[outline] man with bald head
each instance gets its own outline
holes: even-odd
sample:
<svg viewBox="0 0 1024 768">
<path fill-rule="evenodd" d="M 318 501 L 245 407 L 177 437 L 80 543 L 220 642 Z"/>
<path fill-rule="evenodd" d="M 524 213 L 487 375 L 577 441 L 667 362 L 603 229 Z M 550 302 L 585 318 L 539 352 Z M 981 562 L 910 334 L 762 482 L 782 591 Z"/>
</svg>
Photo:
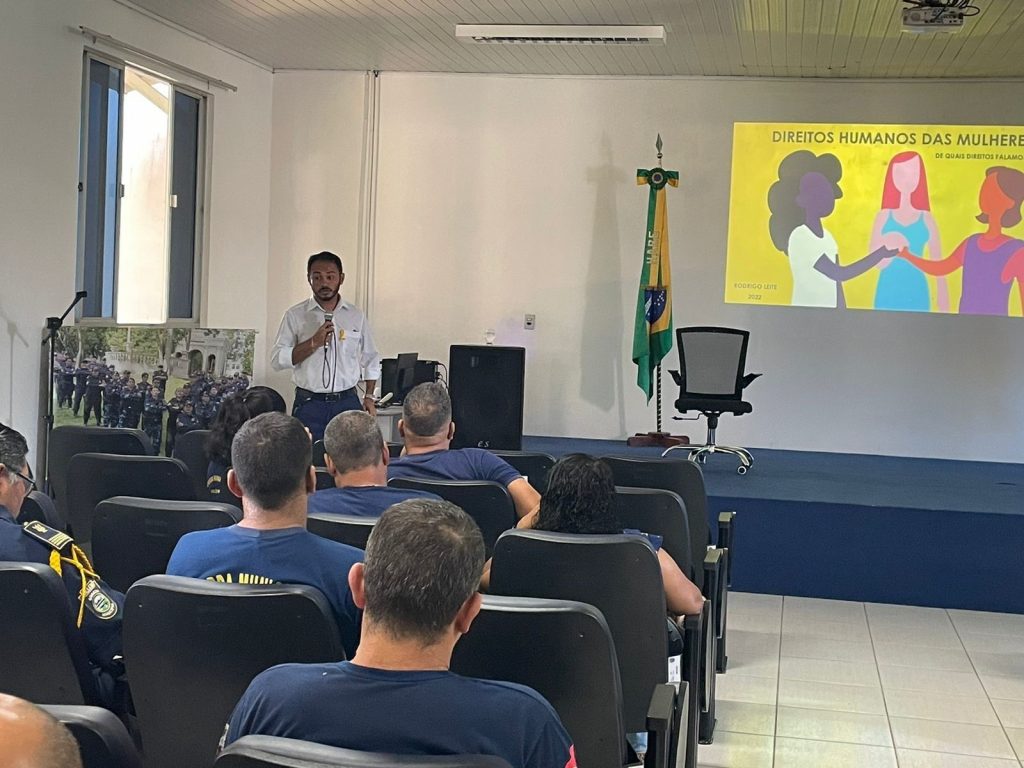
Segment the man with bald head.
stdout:
<svg viewBox="0 0 1024 768">
<path fill-rule="evenodd" d="M 49 714 L 25 700 L 5 694 L 0 694 L 0 743 L 3 747 L 2 754 L 2 765 L 6 768 L 83 768 L 78 745 L 68 729 Z"/>
</svg>

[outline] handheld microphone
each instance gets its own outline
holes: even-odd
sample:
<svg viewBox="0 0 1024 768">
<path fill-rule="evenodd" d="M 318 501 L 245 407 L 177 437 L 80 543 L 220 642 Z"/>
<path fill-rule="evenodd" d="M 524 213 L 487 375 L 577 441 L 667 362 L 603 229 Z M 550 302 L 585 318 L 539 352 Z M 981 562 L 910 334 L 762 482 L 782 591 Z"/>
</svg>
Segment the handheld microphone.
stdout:
<svg viewBox="0 0 1024 768">
<path fill-rule="evenodd" d="M 325 338 L 324 347 L 325 349 L 329 348 L 333 333 Z M 333 321 L 333 313 L 325 313 L 325 322 L 330 323 Z"/>
<path fill-rule="evenodd" d="M 390 392 L 375 402 L 377 406 L 384 406 L 393 399 L 394 393 Z"/>
</svg>

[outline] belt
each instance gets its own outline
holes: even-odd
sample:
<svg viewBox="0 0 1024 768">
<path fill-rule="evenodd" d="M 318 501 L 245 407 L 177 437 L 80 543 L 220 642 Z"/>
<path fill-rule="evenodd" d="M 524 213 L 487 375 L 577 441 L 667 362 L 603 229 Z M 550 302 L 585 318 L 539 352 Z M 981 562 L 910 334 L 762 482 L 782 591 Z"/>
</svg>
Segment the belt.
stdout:
<svg viewBox="0 0 1024 768">
<path fill-rule="evenodd" d="M 340 392 L 324 393 L 317 393 L 300 387 L 296 387 L 296 395 L 304 398 L 308 400 L 323 401 L 340 401 L 348 395 L 355 392 L 355 387 L 350 388 Z"/>
</svg>

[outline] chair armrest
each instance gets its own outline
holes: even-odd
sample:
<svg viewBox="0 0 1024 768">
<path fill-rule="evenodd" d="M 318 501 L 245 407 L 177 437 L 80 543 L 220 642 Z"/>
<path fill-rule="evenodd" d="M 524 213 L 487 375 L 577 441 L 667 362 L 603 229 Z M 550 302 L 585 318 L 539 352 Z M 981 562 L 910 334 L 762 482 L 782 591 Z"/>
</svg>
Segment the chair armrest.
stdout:
<svg viewBox="0 0 1024 768">
<path fill-rule="evenodd" d="M 704 577 L 703 594 L 706 599 L 713 603 L 717 603 L 721 596 L 722 568 L 723 563 L 728 553 L 722 549 L 710 548 L 706 552 L 703 562 L 703 573 Z"/>
<path fill-rule="evenodd" d="M 709 605 L 705 605 L 700 614 L 684 616 L 678 623 L 683 633 L 684 647 L 682 659 L 680 694 L 680 707 L 684 715 L 680 729 L 682 742 L 678 754 L 686 757 L 681 761 L 683 768 L 692 768 L 696 766 L 696 758 L 701 707 L 700 691 L 704 684 L 702 680 L 702 642 L 704 634 L 704 626 L 708 618 Z M 683 685 L 687 685 L 684 698 Z"/>
<path fill-rule="evenodd" d="M 729 551 L 724 549 L 708 549 L 703 564 L 704 582 L 703 593 L 710 606 L 710 622 L 712 626 L 714 638 L 721 637 L 724 631 L 724 623 L 728 590 L 725 570 L 727 566 Z"/>
<path fill-rule="evenodd" d="M 734 519 L 736 515 L 735 511 L 719 512 L 718 523 L 718 535 L 716 545 L 719 548 L 728 550 L 729 554 L 726 558 L 724 566 L 724 575 L 725 583 L 731 587 L 731 576 L 732 554 L 734 550 Z"/>
<path fill-rule="evenodd" d="M 643 762 L 645 768 L 669 768 L 674 733 L 678 728 L 676 697 L 676 687 L 670 682 L 654 686 L 647 709 L 647 752 Z"/>
</svg>

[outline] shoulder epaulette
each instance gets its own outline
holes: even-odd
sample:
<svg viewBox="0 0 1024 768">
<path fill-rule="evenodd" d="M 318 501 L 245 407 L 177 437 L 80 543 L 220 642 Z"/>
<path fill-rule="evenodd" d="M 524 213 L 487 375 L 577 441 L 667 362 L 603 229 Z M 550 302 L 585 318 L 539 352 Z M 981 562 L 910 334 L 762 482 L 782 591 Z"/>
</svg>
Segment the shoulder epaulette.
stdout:
<svg viewBox="0 0 1024 768">
<path fill-rule="evenodd" d="M 31 521 L 23 524 L 23 532 L 46 545 L 52 549 L 61 552 L 69 552 L 73 544 L 73 539 L 68 534 L 37 521 Z"/>
</svg>

